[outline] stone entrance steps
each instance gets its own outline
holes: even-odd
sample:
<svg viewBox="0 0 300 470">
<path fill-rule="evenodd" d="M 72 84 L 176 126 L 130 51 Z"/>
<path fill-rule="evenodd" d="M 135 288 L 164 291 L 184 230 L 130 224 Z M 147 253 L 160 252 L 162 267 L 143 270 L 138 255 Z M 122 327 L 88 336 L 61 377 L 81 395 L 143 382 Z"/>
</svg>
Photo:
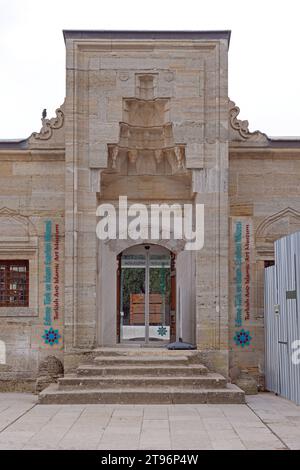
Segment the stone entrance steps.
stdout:
<svg viewBox="0 0 300 470">
<path fill-rule="evenodd" d="M 69 374 L 59 379 L 57 384 L 52 384 L 39 394 L 39 403 L 50 404 L 86 404 L 91 403 L 118 404 L 200 403 L 244 403 L 244 392 L 234 385 L 226 383 L 225 378 L 219 374 L 210 372 L 205 366 L 200 363 L 197 351 L 169 351 L 165 349 L 141 350 L 114 348 L 105 348 L 95 351 L 95 356 L 91 363 L 79 365 L 75 374 Z"/>
</svg>

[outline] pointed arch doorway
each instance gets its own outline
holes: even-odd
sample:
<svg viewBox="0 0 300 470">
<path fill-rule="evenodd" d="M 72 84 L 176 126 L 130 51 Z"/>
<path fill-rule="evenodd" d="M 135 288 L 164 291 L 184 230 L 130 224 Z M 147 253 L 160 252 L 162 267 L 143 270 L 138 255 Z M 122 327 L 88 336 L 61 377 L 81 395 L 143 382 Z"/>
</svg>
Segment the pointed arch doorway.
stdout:
<svg viewBox="0 0 300 470">
<path fill-rule="evenodd" d="M 176 334 L 176 283 L 175 254 L 164 247 L 152 244 L 143 244 L 128 248 L 118 255 L 117 296 L 117 338 L 120 343 L 124 343 L 157 346 L 165 344 L 175 340 Z"/>
</svg>

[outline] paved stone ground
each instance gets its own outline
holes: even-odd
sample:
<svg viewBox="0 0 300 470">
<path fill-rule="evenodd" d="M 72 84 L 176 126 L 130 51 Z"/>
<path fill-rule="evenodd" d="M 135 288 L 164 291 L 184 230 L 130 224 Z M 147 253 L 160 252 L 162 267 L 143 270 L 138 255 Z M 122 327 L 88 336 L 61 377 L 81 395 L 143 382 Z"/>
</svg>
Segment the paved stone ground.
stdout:
<svg viewBox="0 0 300 470">
<path fill-rule="evenodd" d="M 247 397 L 247 405 L 36 405 L 36 397 L 30 394 L 10 393 L 1 393 L 0 398 L 0 449 L 179 449 L 300 449 L 300 407 L 284 399 L 268 393 Z"/>
</svg>

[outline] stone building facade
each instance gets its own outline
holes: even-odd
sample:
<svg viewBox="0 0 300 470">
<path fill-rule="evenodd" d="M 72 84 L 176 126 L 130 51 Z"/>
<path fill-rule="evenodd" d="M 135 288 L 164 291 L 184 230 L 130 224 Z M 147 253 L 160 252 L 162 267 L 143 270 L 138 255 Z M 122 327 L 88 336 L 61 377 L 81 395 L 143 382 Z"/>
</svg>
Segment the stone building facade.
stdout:
<svg viewBox="0 0 300 470">
<path fill-rule="evenodd" d="M 96 237 L 97 206 L 107 203 L 117 206 L 120 195 L 127 195 L 128 203 L 159 204 L 204 204 L 204 247 L 197 251 L 186 251 L 181 240 L 162 239 L 154 245 L 161 248 L 160 254 L 171 253 L 171 307 L 168 328 L 170 341 L 177 338 L 196 344 L 205 364 L 234 381 L 245 368 L 264 387 L 264 267 L 272 263 L 274 256 L 273 241 L 300 228 L 300 139 L 270 138 L 261 132 L 249 132 L 248 122 L 239 120 L 239 109 L 228 97 L 228 55 L 230 32 L 140 32 L 64 31 L 66 47 L 66 99 L 52 120 L 43 115 L 41 131 L 32 134 L 27 140 L 0 141 L 0 270 L 1 280 L 0 332 L 1 350 L 0 379 L 2 387 L 29 383 L 37 377 L 39 365 L 47 356 L 54 355 L 63 362 L 65 371 L 72 370 L 98 347 L 127 344 L 120 304 L 120 259 L 122 253 L 141 254 L 144 248 L 153 244 L 151 237 L 140 240 L 121 239 L 102 241 Z M 135 346 L 145 346 L 145 328 L 140 338 L 135 338 Z"/>
</svg>

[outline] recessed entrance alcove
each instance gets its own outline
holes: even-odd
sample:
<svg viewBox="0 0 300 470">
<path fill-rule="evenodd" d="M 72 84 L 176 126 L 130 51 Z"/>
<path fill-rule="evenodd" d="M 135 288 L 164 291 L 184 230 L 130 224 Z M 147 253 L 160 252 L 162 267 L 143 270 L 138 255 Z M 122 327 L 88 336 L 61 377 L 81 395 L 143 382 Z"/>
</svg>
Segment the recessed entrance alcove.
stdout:
<svg viewBox="0 0 300 470">
<path fill-rule="evenodd" d="M 99 320 L 98 325 L 99 345 L 114 345 L 119 343 L 140 346 L 162 346 L 181 337 L 186 341 L 195 342 L 195 295 L 193 281 L 195 274 L 195 257 L 192 251 L 183 251 L 180 243 L 174 244 L 167 242 L 162 245 L 145 241 L 141 244 L 134 244 L 118 252 L 121 246 L 128 246 L 131 242 L 123 240 L 123 243 L 118 244 L 99 242 L 99 256 L 98 261 L 100 269 L 106 275 L 98 277 L 99 289 Z"/>
<path fill-rule="evenodd" d="M 191 253 L 183 251 L 183 240 L 174 240 L 174 226 L 169 240 L 159 240 L 154 244 L 149 232 L 149 238 L 135 243 L 129 239 L 122 240 L 118 232 L 116 240 L 99 241 L 99 272 L 105 272 L 105 276 L 99 276 L 99 316 L 98 341 L 100 345 L 120 343 L 129 343 L 138 345 L 163 345 L 184 335 L 184 340 L 195 342 L 195 305 L 192 280 L 195 273 L 195 258 Z M 148 209 L 152 203 L 172 205 L 176 202 L 178 206 L 193 202 L 191 187 L 192 183 L 192 172 L 186 169 L 185 158 L 185 145 L 176 143 L 173 134 L 173 126 L 169 119 L 170 99 L 154 97 L 158 79 L 156 74 L 136 74 L 136 98 L 123 98 L 122 103 L 123 109 L 122 120 L 119 124 L 119 139 L 117 143 L 108 143 L 108 166 L 101 173 L 100 191 L 98 195 L 98 205 L 105 202 L 113 204 L 118 215 L 119 196 L 127 197 L 129 205 L 135 203 L 143 203 Z M 148 220 L 150 228 L 152 220 Z"/>
</svg>

